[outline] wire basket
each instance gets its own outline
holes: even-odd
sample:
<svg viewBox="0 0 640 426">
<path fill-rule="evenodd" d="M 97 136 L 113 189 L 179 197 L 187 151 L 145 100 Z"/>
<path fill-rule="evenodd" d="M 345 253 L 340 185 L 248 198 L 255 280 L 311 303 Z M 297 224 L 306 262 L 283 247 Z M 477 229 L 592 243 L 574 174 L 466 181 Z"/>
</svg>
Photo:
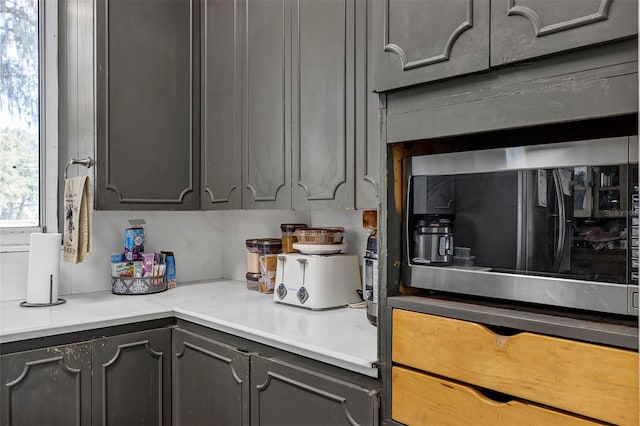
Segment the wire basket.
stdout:
<svg viewBox="0 0 640 426">
<path fill-rule="evenodd" d="M 113 294 L 126 295 L 137 295 L 158 293 L 167 290 L 167 279 L 166 274 L 161 276 L 141 277 L 111 277 L 112 291 Z"/>
</svg>

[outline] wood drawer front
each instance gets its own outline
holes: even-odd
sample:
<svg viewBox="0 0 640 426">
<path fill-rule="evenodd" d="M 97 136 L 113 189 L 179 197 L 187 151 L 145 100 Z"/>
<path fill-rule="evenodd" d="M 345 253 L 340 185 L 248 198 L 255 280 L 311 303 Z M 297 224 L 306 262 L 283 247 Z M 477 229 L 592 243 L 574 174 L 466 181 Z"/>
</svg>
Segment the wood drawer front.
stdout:
<svg viewBox="0 0 640 426">
<path fill-rule="evenodd" d="M 394 362 L 521 398 L 620 425 L 638 425 L 638 356 L 636 352 L 539 335 L 525 332 L 512 336 L 503 336 L 475 323 L 401 310 L 393 310 L 393 327 L 392 357 Z"/>
<path fill-rule="evenodd" d="M 392 367 L 392 419 L 408 425 L 458 425 L 527 426 L 553 425 L 558 426 L 583 426 L 599 424 L 588 420 L 519 401 L 513 400 L 505 403 L 493 401 L 474 389 L 457 383 L 400 367 Z"/>
</svg>

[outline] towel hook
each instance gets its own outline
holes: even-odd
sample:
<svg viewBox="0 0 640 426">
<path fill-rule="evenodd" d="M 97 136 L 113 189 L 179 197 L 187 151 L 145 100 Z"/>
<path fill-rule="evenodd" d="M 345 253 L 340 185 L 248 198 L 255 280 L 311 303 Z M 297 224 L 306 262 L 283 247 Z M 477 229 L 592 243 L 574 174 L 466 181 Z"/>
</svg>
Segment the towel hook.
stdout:
<svg viewBox="0 0 640 426">
<path fill-rule="evenodd" d="M 68 168 L 70 165 L 77 164 L 82 165 L 88 168 L 89 168 L 95 164 L 93 159 L 90 157 L 85 157 L 87 158 L 79 159 L 72 159 L 66 163 L 64 174 L 64 179 L 66 182 L 67 178 L 67 174 Z"/>
</svg>

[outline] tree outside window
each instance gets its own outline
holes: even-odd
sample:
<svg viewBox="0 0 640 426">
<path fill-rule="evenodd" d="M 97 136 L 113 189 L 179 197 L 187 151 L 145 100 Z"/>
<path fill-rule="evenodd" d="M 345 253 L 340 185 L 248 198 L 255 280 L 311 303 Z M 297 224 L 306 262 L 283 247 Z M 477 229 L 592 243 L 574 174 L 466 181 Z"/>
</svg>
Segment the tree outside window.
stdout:
<svg viewBox="0 0 640 426">
<path fill-rule="evenodd" d="M 40 148 L 39 127 L 39 51 L 39 0 L 0 0 L 0 227 L 38 226 L 40 222 L 39 169 Z"/>
</svg>

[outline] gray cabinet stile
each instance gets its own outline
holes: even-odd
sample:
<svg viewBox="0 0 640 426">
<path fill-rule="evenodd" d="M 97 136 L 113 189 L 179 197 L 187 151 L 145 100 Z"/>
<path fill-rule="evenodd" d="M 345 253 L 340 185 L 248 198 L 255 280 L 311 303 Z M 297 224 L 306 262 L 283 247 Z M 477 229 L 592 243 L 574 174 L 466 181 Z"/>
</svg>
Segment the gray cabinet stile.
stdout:
<svg viewBox="0 0 640 426">
<path fill-rule="evenodd" d="M 249 355 L 231 347 L 188 331 L 177 328 L 173 330 L 172 347 L 172 374 L 173 426 L 224 424 L 241 426 L 249 424 Z"/>
<path fill-rule="evenodd" d="M 171 425 L 171 329 L 163 328 L 116 336 L 92 341 L 92 396 L 93 402 L 92 425 L 133 425 L 144 426 Z"/>
<path fill-rule="evenodd" d="M 52 347 L 5 355 L 1 356 L 0 369 L 0 425 L 16 425 L 89 426 L 91 422 L 91 348 L 88 342 L 68 345 Z"/>
<path fill-rule="evenodd" d="M 241 66 L 243 39 L 243 33 L 240 19 L 244 9 L 240 1 L 218 0 L 210 0 L 202 2 L 201 19 L 201 89 L 202 101 L 201 108 L 202 118 L 201 123 L 202 209 L 240 209 L 242 188 L 241 177 Z"/>
<path fill-rule="evenodd" d="M 138 0 L 98 0 L 96 4 L 97 98 L 96 209 L 160 209 L 193 210 L 199 207 L 200 166 L 199 161 L 199 45 L 199 2 L 192 0 L 166 0 L 160 1 Z"/>
</svg>

